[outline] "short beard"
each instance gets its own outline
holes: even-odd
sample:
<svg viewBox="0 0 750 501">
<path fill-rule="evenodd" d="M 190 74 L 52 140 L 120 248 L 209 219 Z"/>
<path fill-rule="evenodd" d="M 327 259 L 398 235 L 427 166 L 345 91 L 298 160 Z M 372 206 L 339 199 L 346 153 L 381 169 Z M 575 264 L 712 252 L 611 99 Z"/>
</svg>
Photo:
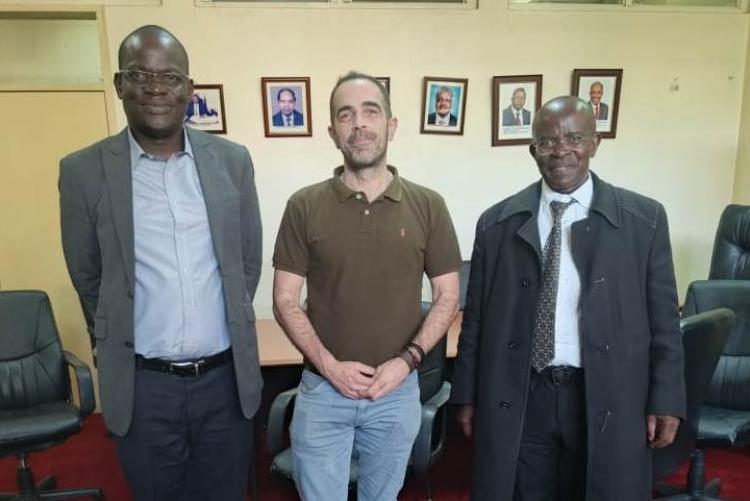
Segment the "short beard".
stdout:
<svg viewBox="0 0 750 501">
<path fill-rule="evenodd" d="M 386 147 L 381 154 L 371 160 L 372 161 L 364 162 L 357 161 L 354 157 L 344 154 L 344 162 L 346 166 L 350 169 L 355 172 L 361 171 L 379 165 L 386 157 L 387 149 Z"/>
</svg>

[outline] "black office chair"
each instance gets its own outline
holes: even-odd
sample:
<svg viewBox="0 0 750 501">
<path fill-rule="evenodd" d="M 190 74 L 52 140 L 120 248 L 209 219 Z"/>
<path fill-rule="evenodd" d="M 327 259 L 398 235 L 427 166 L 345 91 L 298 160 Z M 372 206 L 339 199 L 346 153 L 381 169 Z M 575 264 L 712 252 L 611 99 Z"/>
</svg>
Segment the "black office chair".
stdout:
<svg viewBox="0 0 750 501">
<path fill-rule="evenodd" d="M 716 234 L 709 275 L 709 279 L 739 279 L 750 280 L 750 206 L 738 205 L 728 205 L 722 213 Z"/>
<path fill-rule="evenodd" d="M 29 454 L 56 446 L 72 435 L 81 431 L 83 418 L 94 410 L 95 404 L 93 386 L 89 368 L 75 356 L 62 350 L 50 303 L 46 293 L 39 291 L 0 291 L 0 457 L 14 455 L 19 459 L 17 474 L 18 494 L 0 494 L 0 500 L 33 501 L 48 499 L 62 500 L 86 497 L 103 500 L 103 492 L 97 488 L 54 490 L 56 483 L 54 477 L 47 477 L 36 486 L 28 461 Z M 80 407 L 73 405 L 68 367 L 73 369 L 76 377 Z"/>
<path fill-rule="evenodd" d="M 698 435 L 698 441 L 701 446 L 721 447 L 742 447 L 750 444 L 750 280 L 709 280 L 692 282 L 688 288 L 683 315 L 687 316 L 723 306 L 735 312 L 736 322 L 713 376 L 707 397 L 702 411 Z"/>
<path fill-rule="evenodd" d="M 670 495 L 665 498 L 658 498 L 664 501 L 707 501 L 716 500 L 720 489 L 720 481 L 717 479 L 705 484 L 705 463 L 702 450 L 695 448 L 702 405 L 707 393 L 714 370 L 734 324 L 734 314 L 730 309 L 722 308 L 687 317 L 680 322 L 685 361 L 684 369 L 687 394 L 687 406 L 686 419 L 679 427 L 674 442 L 668 447 L 655 450 L 653 456 L 653 479 L 659 480 L 678 469 L 687 458 L 691 457 L 686 486 L 683 490 L 660 484 L 655 485 L 656 493 Z"/>
<path fill-rule="evenodd" d="M 462 266 L 459 272 L 459 309 L 464 310 L 466 300 L 468 281 L 470 273 L 471 261 L 469 260 L 462 261 Z"/>
<path fill-rule="evenodd" d="M 421 426 L 411 452 L 407 474 L 424 478 L 426 500 L 431 501 L 432 495 L 428 472 L 429 468 L 443 453 L 446 441 L 447 408 L 446 404 L 450 395 L 450 383 L 443 380 L 446 361 L 447 338 L 443 337 L 441 341 L 426 355 L 418 369 L 420 397 L 422 403 Z M 288 447 L 287 431 L 292 414 L 294 401 L 297 392 L 296 388 L 281 393 L 275 398 L 268 416 L 267 435 L 268 446 L 272 457 L 271 472 L 293 480 L 293 469 L 291 451 Z M 350 466 L 349 489 L 355 493 L 358 474 L 357 456 L 353 454 Z M 422 303 L 423 317 L 429 308 L 430 303 Z"/>
</svg>

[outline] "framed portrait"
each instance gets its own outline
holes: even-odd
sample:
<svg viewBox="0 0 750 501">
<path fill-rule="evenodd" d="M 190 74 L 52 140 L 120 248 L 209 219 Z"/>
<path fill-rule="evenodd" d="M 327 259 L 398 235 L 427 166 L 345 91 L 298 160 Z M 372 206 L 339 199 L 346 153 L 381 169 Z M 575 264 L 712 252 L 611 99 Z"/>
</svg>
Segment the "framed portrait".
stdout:
<svg viewBox="0 0 750 501">
<path fill-rule="evenodd" d="M 588 102 L 592 107 L 592 111 L 596 118 L 596 130 L 602 138 L 615 138 L 617 126 L 619 107 L 619 102 L 623 73 L 623 69 L 574 69 L 572 83 L 572 94 Z"/>
<path fill-rule="evenodd" d="M 464 79 L 441 77 L 434 77 L 426 76 L 423 81 L 422 107 L 420 132 L 424 134 L 446 134 L 463 135 L 468 83 L 468 79 Z"/>
<path fill-rule="evenodd" d="M 263 105 L 264 128 L 266 137 L 299 137 L 312 136 L 312 123 L 310 97 L 310 77 L 262 77 L 261 81 Z"/>
<path fill-rule="evenodd" d="M 535 114 L 542 104 L 542 74 L 536 75 L 494 76 L 492 80 L 492 146 L 500 146 L 530 144 L 532 140 L 532 125 Z"/>
<path fill-rule="evenodd" d="M 385 88 L 386 90 L 389 94 L 390 96 L 390 77 L 375 77 Z"/>
<path fill-rule="evenodd" d="M 195 84 L 194 89 L 187 107 L 184 119 L 185 125 L 210 133 L 221 134 L 226 134 L 226 129 L 225 110 L 223 92 L 223 85 L 219 84 Z"/>
</svg>

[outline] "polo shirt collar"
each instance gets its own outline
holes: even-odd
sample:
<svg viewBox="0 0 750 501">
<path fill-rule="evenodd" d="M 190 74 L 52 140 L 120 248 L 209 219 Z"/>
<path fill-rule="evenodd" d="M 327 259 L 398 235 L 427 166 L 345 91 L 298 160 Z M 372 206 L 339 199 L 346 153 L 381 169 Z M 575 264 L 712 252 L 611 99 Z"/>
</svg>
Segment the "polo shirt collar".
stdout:
<svg viewBox="0 0 750 501">
<path fill-rule="evenodd" d="M 333 188 L 341 202 L 346 200 L 357 193 L 356 191 L 351 189 L 345 185 L 341 177 L 344 170 L 344 166 L 340 166 L 334 169 L 331 181 Z M 381 197 L 388 198 L 395 202 L 400 202 L 402 197 L 402 182 L 395 167 L 388 165 L 387 168 L 392 173 L 393 177 L 389 185 Z"/>
</svg>

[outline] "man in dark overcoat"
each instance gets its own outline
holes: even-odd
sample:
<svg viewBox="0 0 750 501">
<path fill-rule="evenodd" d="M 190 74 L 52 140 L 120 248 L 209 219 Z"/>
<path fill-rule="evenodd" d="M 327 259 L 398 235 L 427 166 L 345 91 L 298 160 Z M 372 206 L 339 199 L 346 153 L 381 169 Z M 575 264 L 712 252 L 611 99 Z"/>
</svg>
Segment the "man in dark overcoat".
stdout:
<svg viewBox="0 0 750 501">
<path fill-rule="evenodd" d="M 452 401 L 460 405 L 459 420 L 465 433 L 474 438 L 472 501 L 647 501 L 651 493 L 651 448 L 667 446 L 673 439 L 680 419 L 684 416 L 685 396 L 677 298 L 667 220 L 661 203 L 606 183 L 588 170 L 599 143 L 594 118 L 586 101 L 565 96 L 548 101 L 534 118 L 531 151 L 543 179 L 488 209 L 478 220 L 457 362 L 454 371 Z"/>
</svg>

